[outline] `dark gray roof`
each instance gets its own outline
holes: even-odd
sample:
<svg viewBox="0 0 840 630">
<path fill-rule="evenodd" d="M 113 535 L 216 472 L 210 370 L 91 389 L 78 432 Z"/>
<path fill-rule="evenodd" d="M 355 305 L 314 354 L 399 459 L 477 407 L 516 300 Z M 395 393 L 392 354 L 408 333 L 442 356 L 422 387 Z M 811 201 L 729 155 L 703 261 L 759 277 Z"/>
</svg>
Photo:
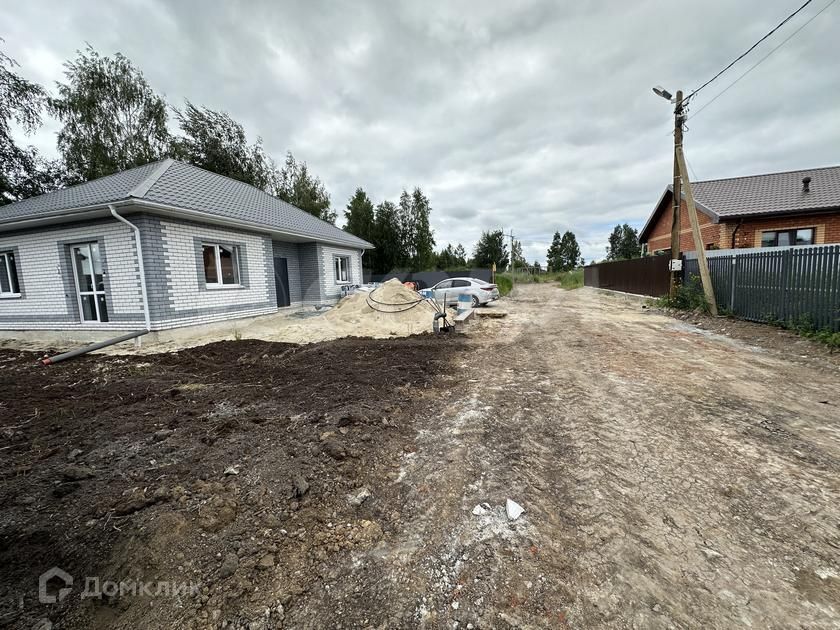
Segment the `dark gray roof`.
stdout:
<svg viewBox="0 0 840 630">
<path fill-rule="evenodd" d="M 835 207 L 840 207 L 840 166 L 715 180 L 699 181 L 692 184 L 696 200 L 722 218 L 761 214 L 798 213 Z M 806 177 L 811 177 L 810 192 L 804 192 L 802 180 Z"/>
<path fill-rule="evenodd" d="M 827 167 L 723 179 L 692 182 L 692 188 L 698 208 L 716 221 L 753 216 L 799 214 L 836 208 L 840 209 L 840 166 Z M 673 189 L 669 184 L 640 233 L 640 238 L 644 238 L 652 227 L 665 197 L 670 197 Z M 804 192 L 802 180 L 806 177 L 811 177 L 809 193 Z"/>
<path fill-rule="evenodd" d="M 77 185 L 0 207 L 0 222 L 32 218 L 127 200 L 145 201 L 195 211 L 225 219 L 232 219 L 259 227 L 297 234 L 318 241 L 324 241 L 359 248 L 371 248 L 371 244 L 348 233 L 248 184 L 176 160 L 166 159 Z"/>
</svg>

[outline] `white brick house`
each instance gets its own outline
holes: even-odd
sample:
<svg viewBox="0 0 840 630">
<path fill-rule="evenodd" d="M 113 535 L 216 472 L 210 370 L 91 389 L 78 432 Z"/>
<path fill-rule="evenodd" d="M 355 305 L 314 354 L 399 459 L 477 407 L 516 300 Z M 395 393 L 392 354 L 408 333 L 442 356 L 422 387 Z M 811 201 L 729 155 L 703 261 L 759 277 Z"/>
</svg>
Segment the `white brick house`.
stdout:
<svg viewBox="0 0 840 630">
<path fill-rule="evenodd" d="M 341 296 L 342 285 L 362 283 L 362 256 L 372 245 L 247 184 L 169 158 L 75 186 L 0 207 L 0 331 L 53 330 L 157 330 L 272 313 L 283 307 L 334 302 Z"/>
</svg>

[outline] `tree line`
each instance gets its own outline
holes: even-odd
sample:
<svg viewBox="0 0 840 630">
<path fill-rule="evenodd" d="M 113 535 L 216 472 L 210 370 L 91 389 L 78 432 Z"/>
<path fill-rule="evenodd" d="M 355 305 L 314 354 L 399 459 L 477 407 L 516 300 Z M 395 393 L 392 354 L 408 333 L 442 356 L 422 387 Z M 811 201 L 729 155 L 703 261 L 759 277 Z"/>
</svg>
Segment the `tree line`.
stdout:
<svg viewBox="0 0 840 630">
<path fill-rule="evenodd" d="M 20 76 L 14 60 L 0 51 L 0 206 L 65 186 L 88 181 L 168 157 L 174 158 L 255 186 L 333 224 L 336 217 L 330 206 L 330 198 L 321 180 L 289 152 L 280 167 L 264 149 L 262 139 L 249 143 L 243 125 L 226 113 L 185 101 L 182 107 L 175 107 L 154 91 L 139 69 L 121 53 L 106 58 L 89 46 L 64 64 L 65 82 L 58 82 L 54 94 Z M 52 116 L 61 124 L 57 137 L 58 160 L 47 159 L 33 147 L 19 147 L 12 138 L 11 123 L 15 123 L 28 135 L 42 126 L 44 114 Z M 179 133 L 170 132 L 170 118 L 177 123 Z"/>
<path fill-rule="evenodd" d="M 17 74 L 17 63 L 0 50 L 0 205 L 97 178 L 168 157 L 174 158 L 252 185 L 334 225 L 337 216 L 323 182 L 288 151 L 281 166 L 265 151 L 261 137 L 249 143 L 243 125 L 226 113 L 185 100 L 181 108 L 169 104 L 151 87 L 139 69 L 121 53 L 106 58 L 89 46 L 65 64 L 65 82 L 57 82 L 55 94 Z M 438 250 L 430 223 L 431 203 L 419 186 L 410 192 L 403 190 L 397 203 L 385 199 L 376 205 L 362 188 L 358 188 L 345 206 L 345 230 L 376 245 L 366 262 L 377 274 L 403 268 L 411 271 L 495 266 L 503 272 L 512 264 L 540 268 L 539 263 L 527 264 L 520 241 L 514 240 L 509 251 L 502 229 L 483 231 L 469 257 L 460 242 Z M 45 113 L 56 118 L 61 124 L 57 137 L 58 159 L 47 159 L 32 146 L 18 146 L 11 134 L 13 121 L 28 135 L 41 127 Z M 567 271 L 584 263 L 574 233 L 555 233 L 545 261 L 549 271 Z M 616 227 L 608 239 L 607 260 L 637 257 L 640 253 L 637 231 L 626 224 Z M 179 132 L 170 132 L 170 119 L 176 121 Z"/>
</svg>

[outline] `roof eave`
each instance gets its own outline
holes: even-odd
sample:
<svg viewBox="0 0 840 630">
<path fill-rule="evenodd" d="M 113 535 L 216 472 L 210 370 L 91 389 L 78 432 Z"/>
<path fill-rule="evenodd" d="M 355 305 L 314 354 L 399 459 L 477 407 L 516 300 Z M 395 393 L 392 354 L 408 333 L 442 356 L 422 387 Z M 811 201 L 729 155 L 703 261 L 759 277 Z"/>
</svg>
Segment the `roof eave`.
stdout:
<svg viewBox="0 0 840 630">
<path fill-rule="evenodd" d="M 104 203 L 46 213 L 40 216 L 6 220 L 0 220 L 0 232 L 32 228 L 47 224 L 66 223 L 93 218 L 99 218 L 109 205 L 120 206 L 129 205 L 173 216 L 266 233 L 298 239 L 357 249 L 374 249 L 373 245 L 361 239 L 356 243 L 343 240 L 318 237 L 291 230 L 282 230 L 275 227 L 254 222 L 242 221 L 227 217 L 137 198 L 130 197 Z"/>
</svg>

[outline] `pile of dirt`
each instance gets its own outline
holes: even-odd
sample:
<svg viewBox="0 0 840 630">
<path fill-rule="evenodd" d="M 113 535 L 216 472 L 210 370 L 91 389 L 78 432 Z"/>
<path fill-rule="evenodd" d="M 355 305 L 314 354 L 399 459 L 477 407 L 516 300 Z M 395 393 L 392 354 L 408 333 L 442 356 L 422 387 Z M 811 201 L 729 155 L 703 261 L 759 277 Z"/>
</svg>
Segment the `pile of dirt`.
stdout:
<svg viewBox="0 0 840 630">
<path fill-rule="evenodd" d="M 339 560 L 356 553 L 365 554 L 400 526 L 391 506 L 401 506 L 406 490 L 392 481 L 414 436 L 413 418 L 426 412 L 437 381 L 448 372 L 455 339 L 429 335 L 395 340 L 346 339 L 303 346 L 256 341 L 221 342 L 170 354 L 106 357 L 89 355 L 47 368 L 35 366 L 35 353 L 0 350 L 0 433 L 3 439 L 0 493 L 0 627 L 32 628 L 47 621 L 63 628 L 201 627 L 258 628 L 305 627 L 301 617 L 314 612 L 300 604 L 304 593 L 317 594 Z M 74 577 L 71 595 L 48 605 L 38 602 L 38 575 L 57 566 Z M 129 586 L 128 594 L 81 598 L 88 577 Z M 185 584 L 197 589 L 151 597 L 137 585 L 162 583 L 175 592 Z M 51 584 L 53 596 L 62 584 Z"/>
<path fill-rule="evenodd" d="M 398 279 L 391 279 L 370 292 L 358 292 L 342 300 L 324 316 L 325 320 L 338 330 L 346 331 L 347 335 L 363 336 L 368 337 L 410 335 L 430 331 L 432 327 L 433 318 L 437 311 L 431 301 L 423 299 L 418 293 L 406 287 Z"/>
</svg>

